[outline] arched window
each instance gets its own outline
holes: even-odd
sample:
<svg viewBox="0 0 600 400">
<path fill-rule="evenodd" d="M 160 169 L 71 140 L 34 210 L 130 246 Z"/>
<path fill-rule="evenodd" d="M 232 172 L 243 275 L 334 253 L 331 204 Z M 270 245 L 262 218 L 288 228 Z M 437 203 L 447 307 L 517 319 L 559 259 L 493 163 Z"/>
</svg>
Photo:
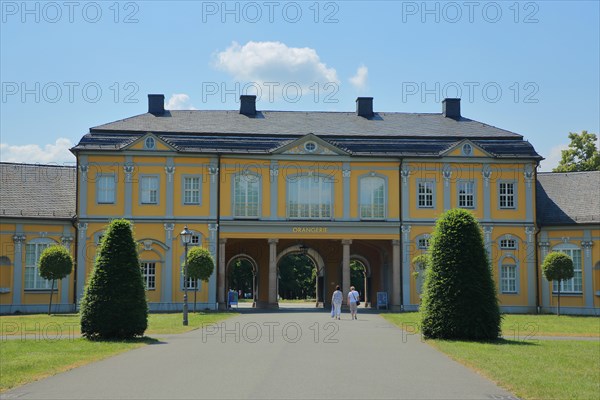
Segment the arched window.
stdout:
<svg viewBox="0 0 600 400">
<path fill-rule="evenodd" d="M 42 278 L 39 273 L 39 260 L 42 253 L 45 249 L 56 243 L 50 239 L 44 238 L 40 238 L 32 240 L 26 244 L 25 275 L 25 290 L 34 290 L 38 289 L 43 290 L 47 290 L 51 289 L 51 281 Z"/>
<path fill-rule="evenodd" d="M 360 179 L 360 219 L 385 219 L 385 181 L 382 177 L 374 176 L 369 176 Z"/>
<path fill-rule="evenodd" d="M 330 219 L 332 216 L 332 198 L 333 186 L 330 178 L 323 176 L 298 176 L 288 178 L 288 215 L 290 218 L 309 219 Z"/>
<path fill-rule="evenodd" d="M 574 274 L 573 278 L 561 282 L 561 293 L 582 293 L 582 264 L 581 249 L 575 245 L 569 244 L 561 244 L 553 248 L 553 251 L 558 251 L 566 254 L 573 260 Z M 553 292 L 558 292 L 558 282 L 553 280 Z"/>
<path fill-rule="evenodd" d="M 252 174 L 238 174 L 234 177 L 233 188 L 233 194 L 234 198 L 233 211 L 234 217 L 246 217 L 255 218 L 259 217 L 259 203 L 260 181 L 259 176 Z"/>
</svg>

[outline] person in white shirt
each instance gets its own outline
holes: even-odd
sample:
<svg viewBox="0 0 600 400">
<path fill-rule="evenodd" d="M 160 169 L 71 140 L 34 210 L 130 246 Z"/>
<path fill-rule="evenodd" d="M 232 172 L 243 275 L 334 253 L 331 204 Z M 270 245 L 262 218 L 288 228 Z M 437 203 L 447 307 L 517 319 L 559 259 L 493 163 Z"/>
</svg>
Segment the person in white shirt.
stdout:
<svg viewBox="0 0 600 400">
<path fill-rule="evenodd" d="M 341 307 L 343 299 L 343 294 L 340 289 L 340 286 L 338 285 L 332 296 L 332 308 L 333 306 L 332 314 L 332 318 L 334 317 L 338 319 L 339 320 L 340 319 Z"/>
<path fill-rule="evenodd" d="M 356 291 L 354 286 L 350 286 L 350 291 L 348 294 L 348 303 L 350 308 L 351 316 L 352 319 L 357 319 L 357 308 L 360 297 L 358 292 Z"/>
</svg>

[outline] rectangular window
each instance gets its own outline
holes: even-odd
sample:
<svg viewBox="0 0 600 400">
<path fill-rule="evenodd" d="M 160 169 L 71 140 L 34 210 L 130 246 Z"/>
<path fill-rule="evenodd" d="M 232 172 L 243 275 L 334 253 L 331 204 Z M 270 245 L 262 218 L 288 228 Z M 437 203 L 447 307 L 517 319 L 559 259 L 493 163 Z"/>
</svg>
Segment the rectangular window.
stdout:
<svg viewBox="0 0 600 400">
<path fill-rule="evenodd" d="M 39 264 L 38 266 L 39 259 L 42 253 L 50 244 L 35 243 L 33 244 L 27 244 L 26 247 L 25 279 L 25 289 L 51 289 L 51 281 L 42 278 L 39 273 Z"/>
<path fill-rule="evenodd" d="M 463 181 L 458 183 L 458 206 L 462 208 L 474 208 L 474 181 Z"/>
<path fill-rule="evenodd" d="M 234 179 L 234 203 L 233 208 L 235 217 L 259 217 L 259 185 L 260 181 L 258 177 L 254 175 L 236 175 Z"/>
<path fill-rule="evenodd" d="M 418 238 L 417 247 L 420 249 L 428 249 L 429 247 L 429 239 L 427 238 L 420 238 L 419 240 Z"/>
<path fill-rule="evenodd" d="M 96 189 L 97 203 L 104 204 L 115 204 L 115 188 L 116 184 L 114 175 L 110 174 L 111 175 L 101 175 L 97 176 Z"/>
<path fill-rule="evenodd" d="M 561 293 L 582 293 L 582 266 L 581 249 L 563 249 L 558 251 L 565 253 L 573 260 L 574 274 L 573 278 L 561 282 Z M 558 282 L 553 280 L 553 291 L 558 293 Z"/>
<path fill-rule="evenodd" d="M 515 208 L 515 184 L 511 183 L 501 182 L 499 185 L 499 204 L 500 208 Z"/>
<path fill-rule="evenodd" d="M 196 290 L 198 287 L 199 289 L 198 280 L 193 279 L 189 277 L 188 278 L 188 287 L 187 285 L 188 290 Z"/>
<path fill-rule="evenodd" d="M 200 205 L 200 188 L 201 182 L 200 177 L 184 177 L 184 204 L 189 205 Z"/>
<path fill-rule="evenodd" d="M 501 271 L 500 284 L 502 293 L 517 293 L 517 270 L 516 265 L 501 265 Z"/>
<path fill-rule="evenodd" d="M 433 208 L 433 194 L 434 182 L 430 181 L 422 181 L 418 183 L 417 191 L 418 195 L 417 203 L 419 208 Z"/>
<path fill-rule="evenodd" d="M 302 177 L 292 178 L 288 180 L 288 215 L 291 218 L 306 219 L 327 219 L 332 217 L 332 185 L 328 178 L 318 176 L 314 177 Z"/>
<path fill-rule="evenodd" d="M 141 265 L 142 275 L 146 290 L 154 290 L 156 283 L 156 263 L 152 262 L 142 262 Z"/>
<path fill-rule="evenodd" d="M 501 239 L 500 242 L 500 248 L 503 249 L 516 249 L 516 241 L 513 239 Z"/>
<path fill-rule="evenodd" d="M 141 204 L 158 204 L 158 200 L 159 178 L 156 176 L 142 176 L 140 181 L 141 189 Z"/>
<path fill-rule="evenodd" d="M 360 179 L 360 215 L 361 219 L 384 219 L 385 215 L 385 180 L 380 177 L 372 176 L 370 177 L 365 177 Z"/>
</svg>

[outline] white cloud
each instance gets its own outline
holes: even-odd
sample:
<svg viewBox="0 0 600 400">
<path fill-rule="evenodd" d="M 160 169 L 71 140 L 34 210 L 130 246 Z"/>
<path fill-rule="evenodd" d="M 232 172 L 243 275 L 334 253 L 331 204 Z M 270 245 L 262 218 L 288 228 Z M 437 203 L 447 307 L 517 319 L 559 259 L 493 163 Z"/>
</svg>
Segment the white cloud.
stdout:
<svg viewBox="0 0 600 400">
<path fill-rule="evenodd" d="M 568 144 L 561 144 L 551 148 L 549 154 L 545 156 L 545 160 L 540 163 L 540 172 L 551 172 L 553 168 L 557 167 L 561 159 L 561 151 L 568 149 Z"/>
<path fill-rule="evenodd" d="M 169 99 L 165 105 L 165 110 L 197 110 L 190 102 L 190 97 L 186 94 L 173 94 Z"/>
<path fill-rule="evenodd" d="M 368 69 L 367 67 L 363 65 L 358 68 L 356 74 L 348 80 L 350 81 L 350 82 L 356 89 L 361 90 L 365 89 L 367 85 L 368 73 Z"/>
<path fill-rule="evenodd" d="M 74 145 L 68 138 L 58 138 L 54 144 L 45 144 L 42 148 L 39 144 L 16 145 L 10 145 L 6 143 L 0 143 L 0 161 L 5 162 L 27 163 L 56 164 L 62 165 L 65 164 L 75 164 L 75 156 L 68 150 Z"/>
<path fill-rule="evenodd" d="M 322 84 L 330 82 L 339 84 L 336 69 L 327 67 L 321 60 L 315 49 L 306 47 L 302 48 L 289 47 L 285 44 L 280 42 L 257 42 L 251 41 L 242 46 L 235 42 L 225 50 L 216 54 L 215 67 L 228 73 L 235 79 L 247 82 L 255 82 L 261 86 L 266 82 L 274 82 L 282 86 L 292 82 L 304 87 L 308 87 L 316 83 Z"/>
</svg>

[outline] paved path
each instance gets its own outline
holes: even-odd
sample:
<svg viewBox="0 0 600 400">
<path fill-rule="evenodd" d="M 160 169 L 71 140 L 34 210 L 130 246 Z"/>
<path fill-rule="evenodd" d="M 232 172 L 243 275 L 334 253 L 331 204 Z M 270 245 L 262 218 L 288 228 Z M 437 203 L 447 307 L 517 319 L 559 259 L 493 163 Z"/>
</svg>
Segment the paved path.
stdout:
<svg viewBox="0 0 600 400">
<path fill-rule="evenodd" d="M 326 312 L 245 313 L 223 322 L 218 328 L 200 330 L 162 338 L 160 344 L 150 345 L 37 382 L 32 383 L 3 394 L 1 398 L 36 399 L 233 399 L 511 399 L 511 394 L 420 341 L 419 336 L 407 334 L 375 314 L 362 314 L 357 321 L 350 320 L 347 313 L 341 321 L 333 321 Z"/>
</svg>

